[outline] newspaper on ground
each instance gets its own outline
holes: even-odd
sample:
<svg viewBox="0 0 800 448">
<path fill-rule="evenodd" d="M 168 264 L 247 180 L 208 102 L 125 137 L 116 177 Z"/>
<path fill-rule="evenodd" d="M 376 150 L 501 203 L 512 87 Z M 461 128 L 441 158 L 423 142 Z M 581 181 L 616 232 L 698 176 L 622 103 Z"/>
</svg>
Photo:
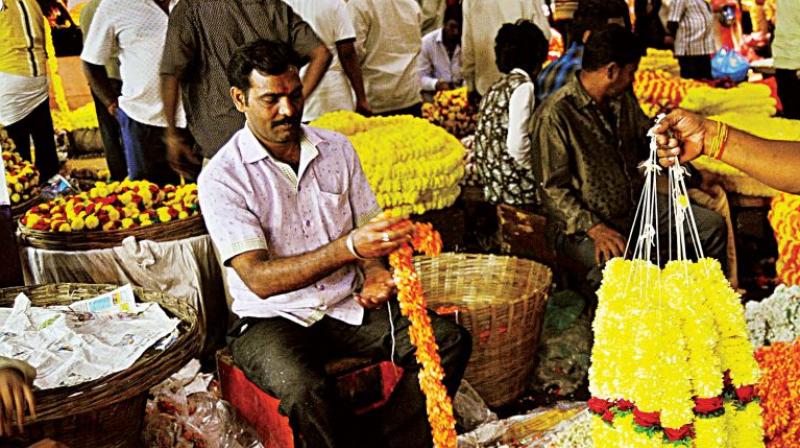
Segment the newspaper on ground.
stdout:
<svg viewBox="0 0 800 448">
<path fill-rule="evenodd" d="M 179 320 L 168 316 L 157 303 L 134 303 L 125 305 L 129 312 L 120 311 L 125 299 L 120 295 L 116 303 L 104 299 L 104 295 L 90 305 L 76 307 L 80 309 L 101 309 L 104 302 L 108 307 L 106 312 L 79 311 L 68 306 L 33 307 L 27 296 L 20 294 L 15 300 L 13 308 L 0 308 L 0 356 L 26 361 L 38 370 L 34 384 L 39 390 L 73 386 L 101 378 L 128 368 L 149 348 L 178 329 Z M 124 286 L 119 293 L 125 295 Z"/>
</svg>

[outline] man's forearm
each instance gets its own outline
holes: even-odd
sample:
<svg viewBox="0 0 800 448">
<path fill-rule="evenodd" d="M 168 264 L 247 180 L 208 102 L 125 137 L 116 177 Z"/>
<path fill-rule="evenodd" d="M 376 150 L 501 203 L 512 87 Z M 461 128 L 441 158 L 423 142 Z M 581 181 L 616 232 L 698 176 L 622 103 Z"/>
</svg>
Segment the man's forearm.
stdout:
<svg viewBox="0 0 800 448">
<path fill-rule="evenodd" d="M 366 100 L 366 96 L 361 68 L 355 48 L 353 40 L 342 42 L 337 42 L 337 53 L 343 69 L 355 93 L 357 102 Z"/>
<path fill-rule="evenodd" d="M 174 131 L 176 128 L 176 121 L 177 107 L 179 98 L 180 88 L 179 82 L 177 76 L 173 75 L 168 75 L 162 74 L 160 87 L 162 100 L 164 105 L 164 112 L 168 131 Z"/>
<path fill-rule="evenodd" d="M 319 45 L 311 52 L 309 64 L 302 81 L 303 87 L 303 94 L 306 99 L 311 95 L 325 74 L 332 58 L 330 53 L 324 45 Z"/>
<path fill-rule="evenodd" d="M 260 251 L 250 254 L 243 254 L 233 259 L 231 263 L 246 285 L 258 296 L 265 299 L 275 295 L 297 290 L 304 288 L 325 277 L 346 264 L 355 262 L 356 258 L 348 251 L 345 236 L 312 251 L 299 255 L 274 259 L 270 259 L 266 251 Z"/>
<path fill-rule="evenodd" d="M 88 80 L 91 89 L 101 101 L 106 108 L 117 101 L 117 95 L 115 92 L 107 74 L 105 67 L 93 64 L 83 61 L 83 71 Z"/>
</svg>

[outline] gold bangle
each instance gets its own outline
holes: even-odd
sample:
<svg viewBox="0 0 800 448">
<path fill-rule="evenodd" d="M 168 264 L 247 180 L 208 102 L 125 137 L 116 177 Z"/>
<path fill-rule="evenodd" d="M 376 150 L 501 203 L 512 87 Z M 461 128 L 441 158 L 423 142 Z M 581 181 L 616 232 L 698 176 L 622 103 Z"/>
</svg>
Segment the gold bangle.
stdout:
<svg viewBox="0 0 800 448">
<path fill-rule="evenodd" d="M 721 124 L 719 121 L 715 121 L 716 125 L 716 132 L 714 138 L 711 143 L 711 146 L 709 150 L 706 155 L 711 158 L 716 159 L 717 154 L 719 150 L 719 144 L 721 132 Z"/>
<path fill-rule="evenodd" d="M 729 130 L 729 126 L 723 123 L 721 127 L 721 134 L 719 144 L 719 148 L 717 153 L 714 159 L 721 160 L 723 153 L 724 153 L 728 137 Z"/>
</svg>

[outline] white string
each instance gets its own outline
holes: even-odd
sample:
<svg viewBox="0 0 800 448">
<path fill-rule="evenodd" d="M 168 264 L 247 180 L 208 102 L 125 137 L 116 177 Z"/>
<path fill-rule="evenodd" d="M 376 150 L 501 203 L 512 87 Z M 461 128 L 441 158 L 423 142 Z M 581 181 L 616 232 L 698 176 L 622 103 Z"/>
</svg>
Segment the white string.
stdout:
<svg viewBox="0 0 800 448">
<path fill-rule="evenodd" d="M 388 316 L 390 327 L 390 333 L 392 344 L 391 342 L 390 362 L 394 363 L 395 351 L 396 347 L 395 330 L 394 324 L 392 316 L 391 302 L 387 300 L 386 305 L 387 303 Z"/>
</svg>

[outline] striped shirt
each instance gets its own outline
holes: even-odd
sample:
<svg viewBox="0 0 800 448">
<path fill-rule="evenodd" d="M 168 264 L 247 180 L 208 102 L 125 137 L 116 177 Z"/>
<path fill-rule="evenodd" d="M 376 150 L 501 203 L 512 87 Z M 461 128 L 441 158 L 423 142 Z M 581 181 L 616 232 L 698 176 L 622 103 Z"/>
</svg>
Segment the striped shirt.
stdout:
<svg viewBox="0 0 800 448">
<path fill-rule="evenodd" d="M 675 39 L 674 50 L 676 56 L 691 56 L 710 55 L 716 51 L 713 24 L 713 19 L 709 5 L 703 0 L 672 0 L 668 21 L 680 23 Z"/>
<path fill-rule="evenodd" d="M 0 72 L 18 76 L 36 77 L 46 75 L 46 67 L 44 17 L 40 7 L 35 0 L 0 0 Z"/>
<path fill-rule="evenodd" d="M 542 101 L 554 93 L 569 81 L 572 75 L 581 69 L 584 46 L 577 42 L 573 42 L 566 52 L 558 59 L 545 67 L 536 79 L 536 95 L 538 100 Z"/>
</svg>

